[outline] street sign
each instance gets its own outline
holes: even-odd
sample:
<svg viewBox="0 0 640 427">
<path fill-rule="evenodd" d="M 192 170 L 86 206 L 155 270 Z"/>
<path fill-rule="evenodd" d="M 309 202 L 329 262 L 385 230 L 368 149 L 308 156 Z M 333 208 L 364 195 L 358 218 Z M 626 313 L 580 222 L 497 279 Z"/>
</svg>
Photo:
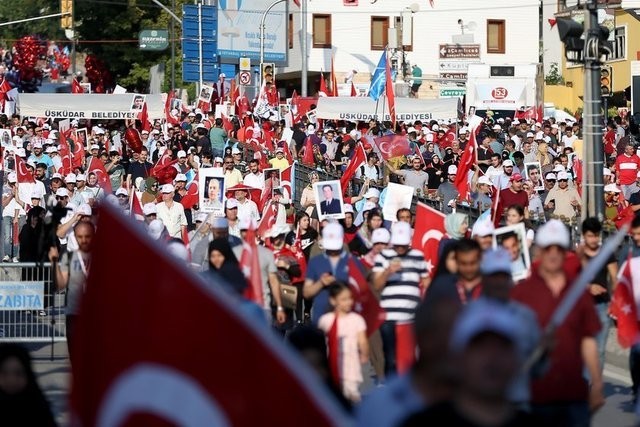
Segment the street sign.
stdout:
<svg viewBox="0 0 640 427">
<path fill-rule="evenodd" d="M 217 81 L 220 70 L 218 65 L 217 26 L 217 8 L 213 6 L 183 5 L 183 34 L 182 45 L 183 67 L 183 82 L 194 82 L 207 81 L 212 82 Z M 200 64 L 202 64 L 202 76 L 200 76 Z"/>
<path fill-rule="evenodd" d="M 239 60 L 239 69 L 242 71 L 250 71 L 251 67 L 251 61 L 249 57 L 241 57 Z"/>
<path fill-rule="evenodd" d="M 462 59 L 480 59 L 480 44 L 439 44 L 439 59 L 453 59 L 457 58 Z"/>
<path fill-rule="evenodd" d="M 440 98 L 460 97 L 465 95 L 466 93 L 466 89 L 462 88 L 447 88 L 443 89 L 440 89 Z"/>
<path fill-rule="evenodd" d="M 252 74 L 251 71 L 247 71 L 243 70 L 239 72 L 239 81 L 240 85 L 246 86 L 251 85 L 252 78 Z"/>
<path fill-rule="evenodd" d="M 440 78 L 443 79 L 449 79 L 466 80 L 467 78 L 467 73 L 440 73 Z"/>
<path fill-rule="evenodd" d="M 469 64 L 474 63 L 470 61 L 455 61 L 445 60 L 439 62 L 439 72 L 443 73 L 444 72 L 467 72 L 468 70 Z"/>
<path fill-rule="evenodd" d="M 168 30 L 144 30 L 139 33 L 139 46 L 140 50 L 151 51 L 161 51 L 166 49 L 169 45 L 169 34 Z"/>
</svg>

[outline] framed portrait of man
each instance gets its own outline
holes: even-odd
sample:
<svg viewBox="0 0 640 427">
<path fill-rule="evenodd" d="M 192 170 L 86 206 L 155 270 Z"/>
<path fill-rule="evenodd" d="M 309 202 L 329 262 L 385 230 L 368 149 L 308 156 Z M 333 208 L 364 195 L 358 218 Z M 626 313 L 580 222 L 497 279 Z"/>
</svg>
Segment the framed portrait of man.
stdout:
<svg viewBox="0 0 640 427">
<path fill-rule="evenodd" d="M 325 219 L 341 219 L 345 217 L 344 206 L 344 202 L 342 196 L 341 184 L 339 180 L 333 180 L 331 181 L 321 181 L 313 184 L 313 189 L 316 195 L 316 207 L 318 214 L 318 219 L 321 221 Z"/>
<path fill-rule="evenodd" d="M 518 281 L 524 279 L 529 276 L 531 265 L 529 250 L 526 237 L 526 229 L 523 223 L 507 226 L 496 229 L 493 234 L 493 248 L 502 247 L 508 251 L 511 256 L 512 264 L 512 276 L 514 281 Z"/>
<path fill-rule="evenodd" d="M 544 190 L 544 183 L 541 165 L 539 162 L 528 162 L 524 164 L 524 175 L 526 179 L 532 181 L 534 189 L 537 191 L 541 191 Z"/>
<path fill-rule="evenodd" d="M 204 168 L 199 171 L 199 201 L 200 211 L 208 213 L 211 212 L 224 213 L 225 191 L 225 181 L 222 169 L 218 168 Z"/>
<path fill-rule="evenodd" d="M 142 111 L 144 103 L 145 103 L 146 95 L 135 94 L 133 97 L 132 101 L 131 110 L 133 112 L 138 112 Z"/>
</svg>

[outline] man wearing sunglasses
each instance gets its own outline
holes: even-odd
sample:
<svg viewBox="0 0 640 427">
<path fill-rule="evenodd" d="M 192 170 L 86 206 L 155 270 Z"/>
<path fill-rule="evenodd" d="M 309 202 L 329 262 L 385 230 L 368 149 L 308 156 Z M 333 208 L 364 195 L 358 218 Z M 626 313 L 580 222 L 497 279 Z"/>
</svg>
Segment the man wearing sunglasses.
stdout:
<svg viewBox="0 0 640 427">
<path fill-rule="evenodd" d="M 569 176 L 567 172 L 562 171 L 557 173 L 557 186 L 550 190 L 545 199 L 544 204 L 545 209 L 551 209 L 554 215 L 564 217 L 568 219 L 575 218 L 579 212 L 581 204 L 581 199 L 579 194 L 574 186 L 569 186 L 568 180 Z"/>
</svg>

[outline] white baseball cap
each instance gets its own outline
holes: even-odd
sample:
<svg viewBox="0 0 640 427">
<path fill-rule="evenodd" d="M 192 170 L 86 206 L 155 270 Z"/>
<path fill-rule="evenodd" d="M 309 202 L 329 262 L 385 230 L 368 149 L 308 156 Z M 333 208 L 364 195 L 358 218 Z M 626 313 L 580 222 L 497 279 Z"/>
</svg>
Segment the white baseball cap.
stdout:
<svg viewBox="0 0 640 427">
<path fill-rule="evenodd" d="M 526 135 L 527 138 L 534 138 L 534 134 L 532 132 L 528 132 Z"/>
<path fill-rule="evenodd" d="M 391 235 L 387 229 L 383 227 L 382 227 L 375 229 L 372 234 L 371 240 L 372 244 L 382 243 L 386 244 L 390 243 Z"/>
<path fill-rule="evenodd" d="M 608 168 L 604 168 L 603 171 L 603 176 L 612 176 L 612 173 L 610 169 Z M 638 173 L 640 177 L 640 170 Z"/>
<path fill-rule="evenodd" d="M 67 189 L 62 187 L 56 190 L 55 196 L 58 197 L 69 197 L 69 193 Z"/>
<path fill-rule="evenodd" d="M 491 220 L 479 220 L 474 223 L 472 230 L 471 237 L 483 237 L 490 236 L 494 233 L 495 227 Z"/>
<path fill-rule="evenodd" d="M 148 230 L 149 236 L 154 240 L 158 240 L 161 236 L 165 228 L 165 227 L 162 221 L 158 219 L 155 219 L 149 223 Z"/>
<path fill-rule="evenodd" d="M 478 184 L 491 185 L 493 184 L 491 180 L 485 175 L 479 177 L 477 182 Z"/>
<path fill-rule="evenodd" d="M 41 199 L 43 195 L 41 190 L 40 190 L 37 188 L 33 188 L 32 193 L 31 191 L 30 199 Z"/>
<path fill-rule="evenodd" d="M 174 182 L 186 182 L 187 180 L 187 178 L 185 174 L 180 173 L 178 174 L 177 174 L 174 180 Z"/>
<path fill-rule="evenodd" d="M 76 183 L 76 175 L 72 173 L 71 173 L 65 177 L 65 183 Z"/>
<path fill-rule="evenodd" d="M 87 216 L 91 216 L 92 214 L 92 209 L 90 205 L 86 203 L 84 203 L 79 206 L 78 207 L 75 212 L 81 215 Z"/>
<path fill-rule="evenodd" d="M 457 173 L 458 169 L 456 165 L 450 165 L 447 171 L 448 175 L 455 175 Z"/>
<path fill-rule="evenodd" d="M 413 127 L 409 127 L 407 130 L 407 134 L 413 133 L 417 133 L 417 130 Z"/>
<path fill-rule="evenodd" d="M 12 172 L 8 174 L 8 182 L 12 183 L 16 183 L 17 181 L 17 176 L 15 172 Z"/>
<path fill-rule="evenodd" d="M 323 228 L 322 233 L 322 245 L 325 250 L 341 250 L 343 246 L 344 242 L 344 231 L 341 225 L 337 223 L 329 223 Z"/>
<path fill-rule="evenodd" d="M 183 158 L 187 157 L 186 152 L 183 150 L 179 150 L 177 154 L 177 158 Z"/>
<path fill-rule="evenodd" d="M 568 229 L 562 222 L 556 219 L 552 219 L 548 221 L 537 230 L 535 238 L 535 243 L 538 247 L 543 248 L 555 245 L 568 249 L 570 245 L 570 238 Z"/>
<path fill-rule="evenodd" d="M 380 191 L 377 189 L 373 188 L 369 188 L 367 192 L 365 193 L 364 198 L 365 199 L 374 198 L 372 197 L 380 198 Z"/>
<path fill-rule="evenodd" d="M 143 213 L 146 216 L 154 214 L 157 214 L 157 207 L 155 203 L 147 203 L 142 207 Z"/>
<path fill-rule="evenodd" d="M 230 198 L 226 200 L 226 209 L 231 209 L 238 208 L 238 201 L 234 198 Z"/>
<path fill-rule="evenodd" d="M 78 174 L 76 177 L 76 181 L 86 181 L 86 176 L 83 174 Z"/>
<path fill-rule="evenodd" d="M 126 189 L 122 188 L 118 188 L 115 193 L 116 196 L 121 195 L 129 196 L 128 195 L 128 193 Z"/>
<path fill-rule="evenodd" d="M 98 144 L 92 144 L 90 147 L 90 151 L 93 150 L 99 150 L 99 148 L 100 148 Z"/>
<path fill-rule="evenodd" d="M 615 184 L 608 184 L 604 186 L 604 192 L 609 192 L 620 193 L 621 191 L 617 185 Z"/>
<path fill-rule="evenodd" d="M 33 145 L 34 150 L 36 148 L 42 149 L 43 147 L 42 143 L 40 142 L 35 142 Z"/>
<path fill-rule="evenodd" d="M 513 162 L 509 159 L 507 159 L 503 161 L 503 167 L 512 167 L 514 166 Z"/>
<path fill-rule="evenodd" d="M 495 130 L 502 130 L 502 127 L 500 125 L 496 124 L 495 124 L 492 129 Z"/>
<path fill-rule="evenodd" d="M 561 171 L 559 172 L 558 172 L 556 176 L 557 176 L 557 180 L 568 180 L 569 178 L 569 174 L 565 171 Z"/>
<path fill-rule="evenodd" d="M 164 184 L 161 188 L 161 193 L 167 194 L 175 191 L 175 187 L 171 184 Z"/>
<path fill-rule="evenodd" d="M 411 227 L 407 222 L 401 221 L 393 224 L 391 228 L 391 237 L 390 241 L 391 245 L 406 246 L 411 244 L 412 232 Z"/>
</svg>

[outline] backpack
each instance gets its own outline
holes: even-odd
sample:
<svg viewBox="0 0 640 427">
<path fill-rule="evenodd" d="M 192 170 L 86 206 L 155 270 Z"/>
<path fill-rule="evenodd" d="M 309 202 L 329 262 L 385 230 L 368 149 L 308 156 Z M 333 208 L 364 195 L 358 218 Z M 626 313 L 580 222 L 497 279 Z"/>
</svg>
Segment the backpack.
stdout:
<svg viewBox="0 0 640 427">
<path fill-rule="evenodd" d="M 381 175 L 380 174 L 380 169 L 378 165 L 374 165 L 374 166 L 376 170 L 377 175 L 377 179 L 380 179 Z M 360 168 L 360 172 L 362 176 L 365 176 L 365 170 L 364 165 L 361 165 Z"/>
</svg>

